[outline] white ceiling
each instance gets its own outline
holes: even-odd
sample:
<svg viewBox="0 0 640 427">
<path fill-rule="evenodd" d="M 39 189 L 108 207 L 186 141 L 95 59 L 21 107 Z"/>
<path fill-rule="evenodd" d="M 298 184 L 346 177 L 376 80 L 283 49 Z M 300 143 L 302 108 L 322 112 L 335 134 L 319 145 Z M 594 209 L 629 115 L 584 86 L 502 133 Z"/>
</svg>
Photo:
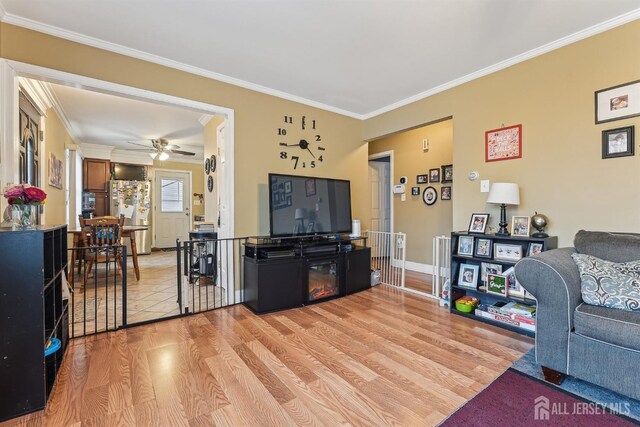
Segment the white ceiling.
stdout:
<svg viewBox="0 0 640 427">
<path fill-rule="evenodd" d="M 190 157 L 171 154 L 171 160 L 192 159 L 203 160 L 204 135 L 203 126 L 199 120 L 203 115 L 202 113 L 180 108 L 147 102 L 54 84 L 48 86 L 55 96 L 56 102 L 63 112 L 73 137 L 80 143 L 107 145 L 120 149 L 145 149 L 129 143 L 130 142 L 151 146 L 150 139 L 166 138 L 171 144 L 179 145 L 181 150 L 193 152 L 197 155 Z"/>
<path fill-rule="evenodd" d="M 360 118 L 365 118 L 584 37 L 640 17 L 640 0 L 271 0 L 0 0 L 6 12 L 3 21 L 31 28 L 263 91 Z"/>
</svg>

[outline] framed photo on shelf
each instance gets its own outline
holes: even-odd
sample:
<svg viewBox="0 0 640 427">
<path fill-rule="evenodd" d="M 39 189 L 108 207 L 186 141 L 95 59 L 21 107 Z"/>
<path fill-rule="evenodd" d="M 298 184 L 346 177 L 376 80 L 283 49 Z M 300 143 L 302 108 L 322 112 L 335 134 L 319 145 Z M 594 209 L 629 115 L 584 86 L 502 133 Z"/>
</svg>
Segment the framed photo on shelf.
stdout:
<svg viewBox="0 0 640 427">
<path fill-rule="evenodd" d="M 428 179 L 428 174 L 420 174 L 422 175 L 417 175 L 417 176 L 416 180 L 417 184 L 425 184 L 429 182 Z"/>
<path fill-rule="evenodd" d="M 634 126 L 628 126 L 626 127 L 602 131 L 602 159 L 630 156 L 634 156 Z"/>
<path fill-rule="evenodd" d="M 448 186 L 445 186 L 441 187 L 441 199 L 444 200 L 451 200 L 452 196 L 452 187 Z"/>
<path fill-rule="evenodd" d="M 449 165 L 443 165 L 441 166 L 442 172 L 442 183 L 451 183 L 453 180 L 453 165 L 451 164 Z"/>
<path fill-rule="evenodd" d="M 640 80 L 639 80 L 600 90 L 595 92 L 595 123 L 598 124 L 638 116 L 640 115 Z"/>
<path fill-rule="evenodd" d="M 474 238 L 473 236 L 460 236 L 458 241 L 458 245 L 457 254 L 464 256 L 473 256 Z"/>
<path fill-rule="evenodd" d="M 411 191 L 412 196 L 419 196 L 420 194 L 420 188 L 418 187 L 413 187 L 412 186 Z"/>
<path fill-rule="evenodd" d="M 511 235 L 521 237 L 528 237 L 530 230 L 530 218 L 527 216 L 512 216 L 511 229 Z"/>
<path fill-rule="evenodd" d="M 474 256 L 482 258 L 492 258 L 492 240 L 487 238 L 482 238 L 478 237 L 475 243 L 475 247 Z"/>
<path fill-rule="evenodd" d="M 439 168 L 429 169 L 429 179 L 431 183 L 436 183 L 440 182 L 440 170 Z"/>
<path fill-rule="evenodd" d="M 520 298 L 524 298 L 524 294 L 525 292 L 523 287 L 519 283 L 516 278 L 515 273 L 514 267 L 511 267 L 502 273 L 507 279 L 507 296 L 511 296 Z"/>
<path fill-rule="evenodd" d="M 498 274 L 502 273 L 502 266 L 501 264 L 482 262 L 480 266 L 481 272 L 481 282 L 486 285 L 487 279 L 488 274 Z"/>
<path fill-rule="evenodd" d="M 473 233 L 484 234 L 488 223 L 489 215 L 491 214 L 485 213 L 473 213 L 470 222 L 468 230 L 469 233 Z"/>
<path fill-rule="evenodd" d="M 542 252 L 543 247 L 543 243 L 534 242 L 530 242 L 528 246 L 527 252 L 527 256 L 535 255 L 541 252 Z"/>
<path fill-rule="evenodd" d="M 504 296 L 507 296 L 507 285 L 506 283 L 507 279 L 505 276 L 497 274 L 488 274 L 487 281 L 487 293 L 496 294 Z"/>
<path fill-rule="evenodd" d="M 521 259 L 523 255 L 522 246 L 509 244 L 496 243 L 494 246 L 494 259 L 498 260 L 511 261 L 515 262 Z"/>
<path fill-rule="evenodd" d="M 477 288 L 477 283 L 479 267 L 478 265 L 466 264 L 461 264 L 460 267 L 458 282 L 458 286 L 466 288 L 475 289 Z"/>
<path fill-rule="evenodd" d="M 522 124 L 511 126 L 490 130 L 485 132 L 485 162 L 499 161 L 520 158 L 522 157 Z"/>
</svg>

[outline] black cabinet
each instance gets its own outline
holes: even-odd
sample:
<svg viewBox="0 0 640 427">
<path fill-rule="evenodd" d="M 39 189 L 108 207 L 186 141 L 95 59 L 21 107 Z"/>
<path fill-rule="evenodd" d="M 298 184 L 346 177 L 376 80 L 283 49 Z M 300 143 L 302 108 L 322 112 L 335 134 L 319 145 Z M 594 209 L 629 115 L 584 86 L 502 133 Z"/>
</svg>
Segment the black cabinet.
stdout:
<svg viewBox="0 0 640 427">
<path fill-rule="evenodd" d="M 479 299 L 481 304 L 490 306 L 500 302 L 508 303 L 513 302 L 531 306 L 535 305 L 536 301 L 523 290 L 521 294 L 506 288 L 504 295 L 489 292 L 489 287 L 483 271 L 498 274 L 502 274 L 510 270 L 516 263 L 521 258 L 535 253 L 557 248 L 557 237 L 553 236 L 542 238 L 472 234 L 465 232 L 453 232 L 451 236 L 451 297 L 450 309 L 452 313 L 471 318 L 532 336 L 535 326 L 526 328 L 522 322 L 502 316 L 491 316 L 477 311 L 473 311 L 469 313 L 458 311 L 455 305 L 456 300 L 466 295 Z M 465 279 L 464 273 L 468 273 L 468 280 Z"/>
<path fill-rule="evenodd" d="M 245 258 L 244 269 L 245 293 L 243 302 L 257 313 L 279 310 L 303 305 L 303 293 L 300 286 L 301 278 L 301 265 L 298 259 L 272 260 L 267 261 Z"/>
<path fill-rule="evenodd" d="M 266 238 L 259 238 L 245 244 L 244 265 L 244 303 L 256 313 L 262 313 L 296 307 L 346 295 L 370 287 L 370 248 L 366 248 L 366 240 L 361 238 L 353 239 L 315 239 L 310 241 L 293 239 L 284 239 L 274 240 Z"/>
<path fill-rule="evenodd" d="M 63 299 L 63 272 L 67 266 L 67 226 L 52 227 L 40 226 L 34 230 L 16 231 L 6 228 L 0 228 L 0 266 L 2 273 L 0 281 L 0 375 L 3 385 L 3 392 L 0 401 L 0 421 L 15 417 L 44 408 L 60 368 L 68 340 L 68 300 Z M 60 341 L 60 349 L 45 357 L 45 346 L 55 338 Z"/>
<path fill-rule="evenodd" d="M 356 249 L 351 252 L 344 253 L 345 263 L 345 272 L 344 274 L 346 290 L 346 294 L 351 294 L 371 287 L 371 250 L 368 246 Z"/>
</svg>

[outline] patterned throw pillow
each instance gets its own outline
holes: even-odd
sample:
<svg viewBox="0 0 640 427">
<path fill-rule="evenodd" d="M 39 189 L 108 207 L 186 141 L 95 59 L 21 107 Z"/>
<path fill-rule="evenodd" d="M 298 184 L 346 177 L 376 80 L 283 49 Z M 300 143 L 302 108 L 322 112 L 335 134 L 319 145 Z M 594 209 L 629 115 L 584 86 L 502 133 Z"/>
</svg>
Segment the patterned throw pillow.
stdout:
<svg viewBox="0 0 640 427">
<path fill-rule="evenodd" d="M 588 304 L 631 311 L 640 311 L 640 260 L 623 263 L 616 263 L 604 260 L 588 255 L 573 253 L 572 257 L 577 265 L 581 276 L 581 291 L 584 302 Z"/>
</svg>

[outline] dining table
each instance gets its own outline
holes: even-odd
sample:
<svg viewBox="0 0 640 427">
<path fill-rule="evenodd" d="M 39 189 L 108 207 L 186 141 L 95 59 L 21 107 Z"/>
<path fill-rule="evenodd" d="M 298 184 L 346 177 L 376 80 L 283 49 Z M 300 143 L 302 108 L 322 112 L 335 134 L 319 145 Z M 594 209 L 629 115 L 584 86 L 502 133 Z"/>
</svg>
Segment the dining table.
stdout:
<svg viewBox="0 0 640 427">
<path fill-rule="evenodd" d="M 131 245 L 131 254 L 133 262 L 136 279 L 140 281 L 140 275 L 138 263 L 138 256 L 136 244 L 135 232 L 148 230 L 149 226 L 139 225 L 124 225 L 122 228 L 122 238 L 129 238 Z M 75 228 L 71 229 L 68 229 L 68 234 L 73 234 L 73 248 L 82 248 L 87 240 L 87 236 L 91 232 L 85 229 L 84 231 L 80 228 Z M 76 258 L 76 250 L 72 250 L 71 257 L 69 279 L 70 283 L 73 283 L 74 279 L 74 269 Z M 78 275 L 81 271 L 81 261 L 78 267 Z"/>
</svg>

